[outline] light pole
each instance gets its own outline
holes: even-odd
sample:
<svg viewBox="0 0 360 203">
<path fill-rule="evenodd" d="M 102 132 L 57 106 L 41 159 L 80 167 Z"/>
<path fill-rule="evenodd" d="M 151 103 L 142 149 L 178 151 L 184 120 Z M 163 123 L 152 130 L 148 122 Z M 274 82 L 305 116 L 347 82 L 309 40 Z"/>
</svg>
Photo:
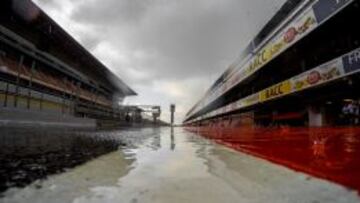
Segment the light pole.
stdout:
<svg viewBox="0 0 360 203">
<path fill-rule="evenodd" d="M 171 118 L 171 126 L 173 126 L 174 122 L 174 116 L 175 108 L 175 104 L 171 104 L 170 106 Z"/>
</svg>

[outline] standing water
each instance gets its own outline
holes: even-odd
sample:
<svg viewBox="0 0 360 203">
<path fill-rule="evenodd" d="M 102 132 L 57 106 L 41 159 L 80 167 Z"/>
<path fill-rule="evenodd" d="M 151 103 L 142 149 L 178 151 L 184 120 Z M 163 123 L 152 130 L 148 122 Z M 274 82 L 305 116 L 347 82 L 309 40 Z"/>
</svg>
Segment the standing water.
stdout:
<svg viewBox="0 0 360 203">
<path fill-rule="evenodd" d="M 233 150 L 215 143 L 194 133 L 186 131 L 181 128 L 145 128 L 141 129 L 110 131 L 107 136 L 105 131 L 101 137 L 108 137 L 114 140 L 119 139 L 123 144 L 115 151 L 101 156 L 81 165 L 60 174 L 49 176 L 46 180 L 36 181 L 22 189 L 11 188 L 5 192 L 0 202 L 72 202 L 76 203 L 113 202 L 131 203 L 142 202 L 258 202 L 359 202 L 360 200 L 356 193 L 338 185 L 303 174 Z"/>
</svg>

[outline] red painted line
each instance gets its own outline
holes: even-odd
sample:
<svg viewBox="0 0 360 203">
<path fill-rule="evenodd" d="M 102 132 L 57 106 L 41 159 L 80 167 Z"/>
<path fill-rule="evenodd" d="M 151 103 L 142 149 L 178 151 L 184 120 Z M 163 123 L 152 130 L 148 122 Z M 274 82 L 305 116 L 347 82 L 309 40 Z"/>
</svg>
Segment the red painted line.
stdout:
<svg viewBox="0 0 360 203">
<path fill-rule="evenodd" d="M 210 127 L 191 127 L 186 129 L 197 133 L 216 142 L 242 152 L 262 158 L 278 164 L 280 164 L 295 170 L 304 172 L 314 176 L 335 182 L 356 190 L 360 192 L 360 127 L 334 127 L 312 128 L 232 128 Z"/>
</svg>

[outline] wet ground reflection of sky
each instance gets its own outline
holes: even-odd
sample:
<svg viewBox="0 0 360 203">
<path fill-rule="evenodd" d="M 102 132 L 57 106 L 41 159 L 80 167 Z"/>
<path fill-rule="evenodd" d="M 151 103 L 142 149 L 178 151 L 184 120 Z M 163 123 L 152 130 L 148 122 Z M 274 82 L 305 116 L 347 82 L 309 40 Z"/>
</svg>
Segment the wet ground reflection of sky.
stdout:
<svg viewBox="0 0 360 203">
<path fill-rule="evenodd" d="M 360 202 L 359 196 L 341 186 L 311 177 L 305 174 L 295 172 L 285 168 L 214 143 L 213 141 L 180 128 L 142 128 L 102 132 L 97 136 L 115 141 L 119 140 L 121 144 L 117 150 L 93 159 L 85 163 L 56 175 L 49 176 L 46 180 L 36 181 L 23 189 L 12 188 L 3 194 L 5 196 L 0 200 L 7 203 L 20 202 L 52 202 L 57 203 L 72 202 L 76 203 L 109 202 L 194 202 L 314 202 Z"/>
</svg>

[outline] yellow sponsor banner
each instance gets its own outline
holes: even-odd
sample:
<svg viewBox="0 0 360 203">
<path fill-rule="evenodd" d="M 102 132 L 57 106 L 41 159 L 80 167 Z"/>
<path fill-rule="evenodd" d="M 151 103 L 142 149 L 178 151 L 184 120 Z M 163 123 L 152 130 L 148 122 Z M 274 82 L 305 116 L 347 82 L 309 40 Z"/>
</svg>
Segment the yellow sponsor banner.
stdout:
<svg viewBox="0 0 360 203">
<path fill-rule="evenodd" d="M 290 80 L 286 80 L 286 81 L 279 83 L 264 90 L 260 92 L 260 100 L 261 102 L 269 100 L 280 96 L 285 95 L 291 92 L 291 84 Z"/>
<path fill-rule="evenodd" d="M 345 74 L 342 61 L 341 58 L 338 58 L 325 64 L 296 76 L 291 79 L 292 83 L 292 87 L 293 91 L 298 91 L 314 86 L 318 85 L 331 80 L 336 79 L 343 76 Z"/>
<path fill-rule="evenodd" d="M 247 73 L 250 74 L 255 71 L 259 68 L 264 64 L 270 60 L 272 59 L 272 45 L 270 44 L 261 50 L 250 63 L 247 69 Z"/>
<path fill-rule="evenodd" d="M 259 102 L 259 95 L 260 94 L 256 93 L 252 95 L 247 97 L 243 100 L 244 106 L 250 106 Z"/>
<path fill-rule="evenodd" d="M 266 45 L 265 45 L 256 52 L 251 54 L 249 61 L 244 64 L 241 63 L 237 64 L 233 64 L 224 75 L 224 79 L 225 83 L 220 83 L 209 92 L 205 97 L 208 100 L 202 99 L 205 101 L 204 105 L 199 105 L 191 112 L 196 112 L 213 101 L 217 98 L 225 93 L 232 87 L 239 83 L 252 74 L 256 71 L 262 68 L 263 66 L 300 39 L 302 37 L 309 33 L 318 26 L 314 12 L 312 9 L 308 9 L 299 16 L 296 17 L 294 21 L 293 21 L 269 40 Z M 252 102 L 245 102 L 247 101 L 237 103 L 237 106 L 245 106 L 252 105 Z M 270 99 L 263 95 L 260 100 L 265 100 Z"/>
<path fill-rule="evenodd" d="M 294 22 L 287 26 L 284 30 L 268 43 L 269 44 L 259 51 L 254 58 L 250 60 L 250 62 L 246 68 L 247 76 L 263 66 L 263 65 L 269 61 L 292 44 L 296 42 L 299 38 L 305 35 L 311 31 L 311 30 L 317 26 L 317 24 L 313 10 L 309 10 L 302 15 Z"/>
</svg>

